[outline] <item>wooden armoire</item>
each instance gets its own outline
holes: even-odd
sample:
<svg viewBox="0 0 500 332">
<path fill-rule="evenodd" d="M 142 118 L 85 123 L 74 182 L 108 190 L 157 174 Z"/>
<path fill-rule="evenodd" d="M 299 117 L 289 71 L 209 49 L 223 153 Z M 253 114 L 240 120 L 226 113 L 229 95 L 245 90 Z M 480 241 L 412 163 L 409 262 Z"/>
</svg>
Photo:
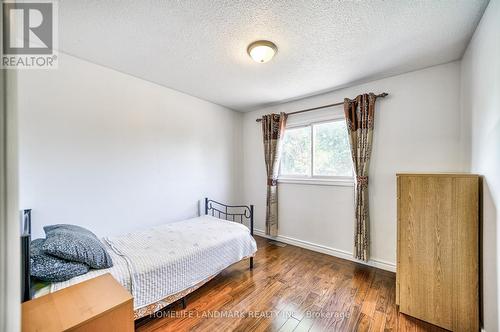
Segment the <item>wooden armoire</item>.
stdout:
<svg viewBox="0 0 500 332">
<path fill-rule="evenodd" d="M 480 179 L 478 175 L 464 174 L 397 174 L 397 240 L 397 264 L 396 303 L 399 307 L 400 312 L 452 331 L 479 331 L 479 191 Z"/>
</svg>

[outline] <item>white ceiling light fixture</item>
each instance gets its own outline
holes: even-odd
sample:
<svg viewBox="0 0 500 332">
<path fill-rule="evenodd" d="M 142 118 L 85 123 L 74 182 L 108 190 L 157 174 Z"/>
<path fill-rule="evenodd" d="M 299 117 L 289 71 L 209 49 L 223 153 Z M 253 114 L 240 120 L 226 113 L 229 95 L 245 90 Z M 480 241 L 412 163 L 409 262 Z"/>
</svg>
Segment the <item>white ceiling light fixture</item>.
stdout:
<svg viewBox="0 0 500 332">
<path fill-rule="evenodd" d="M 270 61 L 274 56 L 277 52 L 277 46 L 273 43 L 269 41 L 265 40 L 261 40 L 253 42 L 249 45 L 247 51 L 250 57 L 256 62 L 260 63 L 264 63 Z"/>
</svg>

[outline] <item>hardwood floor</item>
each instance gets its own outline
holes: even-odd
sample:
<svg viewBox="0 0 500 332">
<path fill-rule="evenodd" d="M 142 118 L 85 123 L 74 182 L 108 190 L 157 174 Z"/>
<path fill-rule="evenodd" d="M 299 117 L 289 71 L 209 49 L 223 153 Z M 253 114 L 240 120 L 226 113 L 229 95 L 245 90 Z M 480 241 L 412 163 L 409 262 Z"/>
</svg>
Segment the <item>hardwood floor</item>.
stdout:
<svg viewBox="0 0 500 332">
<path fill-rule="evenodd" d="M 184 331 L 352 331 L 446 331 L 396 312 L 395 302 L 395 274 L 341 259 L 289 245 L 282 247 L 270 244 L 267 239 L 256 237 L 258 248 L 253 270 L 249 270 L 247 261 L 240 262 L 227 269 L 208 283 L 187 297 L 187 308 L 183 310 L 180 303 L 175 304 L 156 318 L 137 323 L 136 330 L 141 332 Z"/>
</svg>

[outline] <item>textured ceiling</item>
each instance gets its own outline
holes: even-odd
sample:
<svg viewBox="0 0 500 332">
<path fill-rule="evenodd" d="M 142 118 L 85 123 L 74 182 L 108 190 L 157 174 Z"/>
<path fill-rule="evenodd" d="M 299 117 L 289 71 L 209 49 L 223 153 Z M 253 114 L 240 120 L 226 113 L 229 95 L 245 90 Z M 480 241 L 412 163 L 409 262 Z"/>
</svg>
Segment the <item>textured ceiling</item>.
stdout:
<svg viewBox="0 0 500 332">
<path fill-rule="evenodd" d="M 487 0 L 396 0 L 336 1 L 304 0 L 300 1 L 202 0 L 155 1 L 151 0 L 114 0 L 102 1 L 62 0 L 59 7 L 59 48 L 64 52 L 240 111 L 246 111 L 270 104 L 330 90 L 356 82 L 388 76 L 455 60 L 460 58 L 487 4 Z M 265 64 L 254 63 L 246 53 L 247 44 L 259 39 L 267 39 L 276 43 L 279 49 L 275 59 Z"/>
</svg>

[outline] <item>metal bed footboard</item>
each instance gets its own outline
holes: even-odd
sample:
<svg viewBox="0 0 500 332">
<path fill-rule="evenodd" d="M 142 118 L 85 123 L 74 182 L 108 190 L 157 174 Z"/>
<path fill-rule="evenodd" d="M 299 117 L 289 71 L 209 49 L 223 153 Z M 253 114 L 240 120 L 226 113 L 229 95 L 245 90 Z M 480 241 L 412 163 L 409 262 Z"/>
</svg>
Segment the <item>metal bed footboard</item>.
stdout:
<svg viewBox="0 0 500 332">
<path fill-rule="evenodd" d="M 210 215 L 222 219 L 243 224 L 247 221 L 251 236 L 253 237 L 254 225 L 254 205 L 227 205 L 205 197 L 205 215 Z M 250 269 L 253 269 L 253 257 L 250 257 Z"/>
</svg>

